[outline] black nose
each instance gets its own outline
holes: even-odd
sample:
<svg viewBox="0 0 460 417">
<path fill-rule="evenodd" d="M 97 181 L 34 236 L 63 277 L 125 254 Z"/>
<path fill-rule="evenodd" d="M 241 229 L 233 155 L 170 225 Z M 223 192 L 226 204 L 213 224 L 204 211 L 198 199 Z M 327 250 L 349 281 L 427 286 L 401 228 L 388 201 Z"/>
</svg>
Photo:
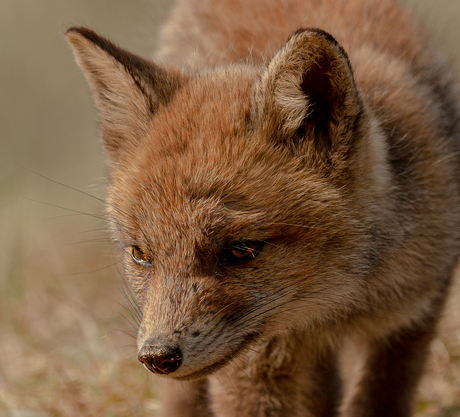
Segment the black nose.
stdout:
<svg viewBox="0 0 460 417">
<path fill-rule="evenodd" d="M 169 374 L 177 370 L 180 366 L 182 362 L 182 354 L 179 348 L 156 342 L 152 342 L 146 341 L 138 354 L 138 359 L 152 372 L 158 374 Z"/>
</svg>

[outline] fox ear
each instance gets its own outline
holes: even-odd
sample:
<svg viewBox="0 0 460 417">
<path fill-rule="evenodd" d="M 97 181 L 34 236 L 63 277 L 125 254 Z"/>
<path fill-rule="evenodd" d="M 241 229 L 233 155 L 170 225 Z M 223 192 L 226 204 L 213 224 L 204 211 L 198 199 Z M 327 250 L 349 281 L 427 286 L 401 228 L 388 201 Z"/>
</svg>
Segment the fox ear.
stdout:
<svg viewBox="0 0 460 417">
<path fill-rule="evenodd" d="M 106 152 L 113 163 L 117 162 L 130 154 L 140 142 L 147 133 L 151 121 L 160 104 L 164 104 L 168 102 L 175 92 L 186 79 L 182 74 L 166 70 L 147 60 L 143 59 L 116 46 L 106 39 L 88 29 L 80 27 L 72 27 L 65 34 L 67 40 L 72 47 L 78 64 L 82 70 L 88 82 L 102 119 L 102 136 Z"/>
<path fill-rule="evenodd" d="M 337 144 L 345 138 L 348 129 L 353 126 L 361 111 L 362 106 L 355 84 L 351 67 L 346 53 L 331 35 L 319 29 L 303 29 L 295 32 L 271 61 L 253 89 L 255 124 L 273 138 L 273 131 L 276 141 L 285 142 L 296 147 L 306 146 L 322 153 L 330 153 Z"/>
</svg>

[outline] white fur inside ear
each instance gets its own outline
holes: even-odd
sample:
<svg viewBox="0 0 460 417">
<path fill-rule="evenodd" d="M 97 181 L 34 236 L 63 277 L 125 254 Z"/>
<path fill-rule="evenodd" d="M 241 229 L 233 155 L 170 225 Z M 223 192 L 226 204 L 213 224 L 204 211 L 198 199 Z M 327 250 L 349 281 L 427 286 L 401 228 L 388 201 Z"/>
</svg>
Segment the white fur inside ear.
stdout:
<svg viewBox="0 0 460 417">
<path fill-rule="evenodd" d="M 264 96 L 272 96 L 272 105 L 274 105 L 282 122 L 282 129 L 287 132 L 291 132 L 298 129 L 302 124 L 308 115 L 310 104 L 309 99 L 305 94 L 302 88 L 302 84 L 304 75 L 312 66 L 315 61 L 315 56 L 310 49 L 309 44 L 310 35 L 306 34 L 300 34 L 292 37 L 275 56 L 271 61 L 260 82 L 260 90 Z"/>
<path fill-rule="evenodd" d="M 283 75 L 278 81 L 275 91 L 275 101 L 283 120 L 283 125 L 285 130 L 290 131 L 298 129 L 301 125 L 307 116 L 309 107 L 308 100 L 301 88 L 301 74 L 289 73 Z"/>
</svg>

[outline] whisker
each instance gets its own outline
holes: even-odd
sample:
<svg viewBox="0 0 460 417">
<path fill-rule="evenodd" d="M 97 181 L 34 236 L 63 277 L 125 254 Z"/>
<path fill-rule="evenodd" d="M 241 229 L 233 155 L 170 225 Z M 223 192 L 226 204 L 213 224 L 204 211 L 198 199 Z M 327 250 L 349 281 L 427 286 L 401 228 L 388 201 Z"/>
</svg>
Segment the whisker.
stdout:
<svg viewBox="0 0 460 417">
<path fill-rule="evenodd" d="M 115 205 L 110 203 L 103 199 L 93 195 L 87 192 L 83 191 L 71 186 L 50 178 L 44 175 L 32 170 L 20 165 L 16 164 L 16 165 L 25 170 L 49 181 L 56 184 L 84 195 L 87 196 L 112 207 L 119 212 L 124 214 L 126 215 L 128 214 Z"/>
<path fill-rule="evenodd" d="M 253 381 L 242 368 L 238 365 L 234 359 L 231 360 L 231 361 L 243 374 L 251 384 L 254 390 L 254 392 L 256 392 L 258 391 L 253 382 Z"/>
<path fill-rule="evenodd" d="M 100 219 L 104 219 L 103 216 L 92 213 L 84 212 L 73 209 L 46 202 L 26 197 L 17 197 L 20 199 L 37 203 L 52 207 L 57 208 L 75 213 L 79 214 L 80 215 L 84 215 L 89 216 Z"/>
<path fill-rule="evenodd" d="M 106 232 L 106 229 L 104 228 L 100 228 L 98 229 L 94 229 L 78 232 L 68 235 L 71 236 L 75 236 L 88 233 L 99 232 Z M 71 216 L 73 215 L 69 215 L 67 216 Z"/>
<path fill-rule="evenodd" d="M 223 388 L 225 391 L 228 396 L 228 392 L 225 386 L 217 376 L 216 374 L 213 374 L 213 377 L 217 379 L 217 380 Z"/>
<path fill-rule="evenodd" d="M 110 264 L 100 268 L 87 271 L 83 271 L 67 274 L 69 276 L 75 276 L 88 274 L 105 270 L 115 265 L 116 264 Z"/>
<path fill-rule="evenodd" d="M 66 243 L 61 244 L 64 246 L 68 246 L 80 244 L 89 243 L 109 243 L 113 241 L 109 238 L 94 238 L 96 239 L 91 239 L 82 241 Z"/>
</svg>

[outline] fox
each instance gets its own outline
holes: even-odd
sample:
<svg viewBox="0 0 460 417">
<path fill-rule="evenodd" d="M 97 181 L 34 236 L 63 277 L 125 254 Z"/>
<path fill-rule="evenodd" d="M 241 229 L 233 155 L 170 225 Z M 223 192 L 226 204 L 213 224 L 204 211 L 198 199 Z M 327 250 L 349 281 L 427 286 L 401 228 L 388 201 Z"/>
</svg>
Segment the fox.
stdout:
<svg viewBox="0 0 460 417">
<path fill-rule="evenodd" d="M 70 27 L 65 35 L 86 78 L 100 115 L 102 143 L 109 162 L 110 180 L 107 192 L 107 216 L 111 232 L 124 253 L 124 268 L 142 314 L 137 337 L 138 359 L 150 373 L 163 377 L 159 395 L 163 416 L 202 417 L 407 417 L 413 414 L 415 394 L 450 286 L 459 255 L 460 195 L 460 162 L 459 89 L 453 73 L 421 23 L 410 9 L 390 0 L 176 0 L 159 34 L 159 47 L 151 59 L 128 52 L 86 27 Z M 355 353 L 351 369 L 345 373 L 343 355 L 349 348 Z"/>
</svg>

